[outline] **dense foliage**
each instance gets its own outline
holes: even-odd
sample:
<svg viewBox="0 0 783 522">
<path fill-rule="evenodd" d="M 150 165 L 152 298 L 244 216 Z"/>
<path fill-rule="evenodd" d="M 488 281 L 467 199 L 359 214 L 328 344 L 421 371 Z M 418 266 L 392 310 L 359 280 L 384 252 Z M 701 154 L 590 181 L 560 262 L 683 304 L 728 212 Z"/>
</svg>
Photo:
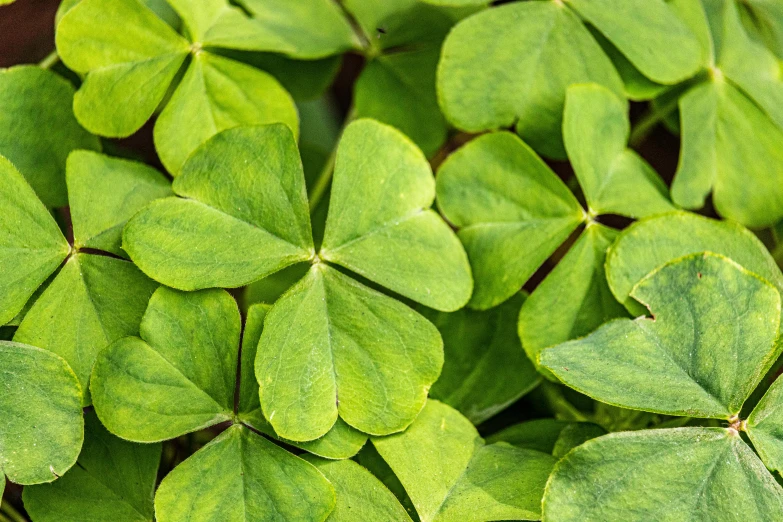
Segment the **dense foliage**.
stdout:
<svg viewBox="0 0 783 522">
<path fill-rule="evenodd" d="M 63 0 L 56 15 L 55 52 L 40 64 L 0 69 L 0 489 L 0 522 L 361 521 L 482 522 L 495 520 L 598 521 L 716 520 L 749 522 L 783 520 L 783 336 L 783 236 L 783 1 L 768 0 Z M 654 133 L 667 135 L 677 168 L 659 173 L 645 144 Z M 156 153 L 150 159 L 124 137 L 147 138 Z M 345 108 L 333 96 L 347 92 L 352 102 Z"/>
</svg>

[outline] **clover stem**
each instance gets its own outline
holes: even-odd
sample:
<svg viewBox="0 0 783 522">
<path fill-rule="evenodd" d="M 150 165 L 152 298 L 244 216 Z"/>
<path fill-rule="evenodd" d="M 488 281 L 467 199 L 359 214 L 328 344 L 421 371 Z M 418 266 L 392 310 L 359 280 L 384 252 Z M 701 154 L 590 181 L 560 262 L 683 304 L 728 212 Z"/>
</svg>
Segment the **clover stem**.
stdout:
<svg viewBox="0 0 783 522">
<path fill-rule="evenodd" d="M 310 213 L 313 213 L 323 197 L 331 181 L 335 165 L 337 148 L 339 144 L 340 139 L 339 137 L 331 153 L 309 193 L 309 205 Z M 340 132 L 340 138 L 347 125 L 355 118 L 355 109 L 352 105 L 348 112 Z"/>
<path fill-rule="evenodd" d="M 589 421 L 589 419 L 566 399 L 557 385 L 551 382 L 544 380 L 541 384 L 542 391 L 547 401 L 554 412 L 556 417 L 562 419 L 583 422 Z"/>
<path fill-rule="evenodd" d="M 5 522 L 7 521 L 12 522 L 27 522 L 27 519 L 23 516 L 11 506 L 9 502 L 0 500 L 0 521 Z"/>
<path fill-rule="evenodd" d="M 53 51 L 42 60 L 39 62 L 38 66 L 43 69 L 49 69 L 56 64 L 59 60 L 59 56 L 56 49 Z"/>
<path fill-rule="evenodd" d="M 658 124 L 676 110 L 679 100 L 675 97 L 670 101 L 657 109 L 653 107 L 640 119 L 634 127 L 630 135 L 629 144 L 631 148 L 637 147 L 650 133 Z"/>
</svg>

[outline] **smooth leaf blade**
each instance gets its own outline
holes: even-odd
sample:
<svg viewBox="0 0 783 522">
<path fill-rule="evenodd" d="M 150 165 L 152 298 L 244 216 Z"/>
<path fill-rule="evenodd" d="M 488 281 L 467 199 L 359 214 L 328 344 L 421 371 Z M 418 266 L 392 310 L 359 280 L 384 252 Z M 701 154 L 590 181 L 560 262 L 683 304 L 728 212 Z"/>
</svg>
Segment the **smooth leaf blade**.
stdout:
<svg viewBox="0 0 783 522">
<path fill-rule="evenodd" d="M 0 215 L 0 290 L 0 324 L 5 324 L 21 311 L 27 301 L 41 284 L 51 275 L 70 252 L 70 246 L 52 217 L 23 177 L 9 161 L 0 156 L 0 207 L 3 211 Z"/>
<path fill-rule="evenodd" d="M 298 135 L 298 118 L 296 108 L 291 97 L 274 77 L 253 67 L 207 52 L 200 52 L 194 56 L 183 79 L 158 119 L 154 131 L 156 149 L 168 171 L 176 177 L 187 159 L 200 145 L 216 134 L 224 130 L 242 125 L 258 125 L 284 122 L 294 134 Z"/>
<path fill-rule="evenodd" d="M 291 131 L 281 123 L 267 126 L 234 128 L 215 135 L 195 152 L 176 179 L 173 189 L 185 199 L 169 198 L 154 202 L 133 217 L 123 231 L 123 247 L 141 270 L 160 282 L 182 290 L 192 290 L 213 287 L 239 287 L 300 261 L 308 260 L 314 255 L 312 237 L 301 163 Z"/>
<path fill-rule="evenodd" d="M 167 179 L 157 171 L 141 163 L 112 157 L 80 149 L 68 156 L 67 173 L 71 217 L 73 226 L 75 248 L 94 248 L 122 256 L 126 255 L 121 248 L 122 229 L 129 218 L 148 203 L 156 199 L 172 195 L 170 184 Z"/>
<path fill-rule="evenodd" d="M 0 426 L 0 469 L 10 480 L 19 484 L 37 484 L 54 481 L 72 467 L 76 461 L 84 439 L 81 403 L 82 391 L 75 375 L 62 358 L 46 350 L 13 342 L 0 341 L 0 367 L 3 378 L 0 382 L 0 410 L 4 419 Z"/>
<path fill-rule="evenodd" d="M 526 144 L 510 133 L 501 132 L 484 135 L 475 139 L 450 156 L 439 169 L 437 179 L 438 206 L 448 220 L 460 229 L 458 234 L 470 259 L 475 286 L 470 306 L 479 309 L 486 309 L 501 303 L 516 293 L 535 271 L 576 228 L 584 218 L 584 212 L 576 199 L 564 184 Z"/>
<path fill-rule="evenodd" d="M 693 76 L 702 65 L 699 42 L 686 25 L 671 9 L 664 0 L 631 0 L 618 3 L 611 0 L 565 0 L 567 4 L 605 35 L 644 75 L 654 81 L 665 84 L 674 84 Z"/>
<path fill-rule="evenodd" d="M 265 416 L 280 436 L 296 441 L 313 440 L 327 433 L 339 416 L 348 424 L 365 433 L 386 434 L 402 430 L 411 423 L 424 405 L 429 388 L 439 375 L 443 362 L 442 342 L 436 328 L 407 306 L 364 286 L 323 263 L 314 265 L 308 275 L 282 297 L 268 315 L 256 358 L 256 374 L 260 387 L 260 400 Z"/>
<path fill-rule="evenodd" d="M 88 74 L 74 101 L 75 116 L 85 128 L 97 134 L 112 137 L 123 137 L 132 134 L 146 122 L 162 100 L 189 51 L 189 43 L 147 7 L 136 0 L 83 0 L 67 12 L 58 23 L 56 38 L 58 52 L 64 63 L 76 72 Z"/>
<path fill-rule="evenodd" d="M 85 416 L 85 438 L 83 448 L 76 465 L 55 483 L 25 488 L 23 494 L 25 508 L 36 521 L 47 522 L 80 522 L 87 519 L 97 522 L 114 522 L 118 520 L 130 522 L 147 522 L 153 519 L 153 496 L 156 478 L 161 455 L 161 445 L 129 443 L 111 435 L 100 423 L 93 412 Z"/>
<path fill-rule="evenodd" d="M 705 251 L 721 254 L 735 261 L 748 270 L 761 276 L 783 291 L 783 275 L 763 243 L 751 232 L 739 225 L 730 221 L 718 221 L 687 212 L 676 212 L 640 220 L 623 231 L 607 253 L 606 264 L 607 281 L 614 296 L 636 315 L 645 314 L 645 309 L 629 297 L 632 288 L 650 272 L 676 258 Z"/>
<path fill-rule="evenodd" d="M 780 312 L 780 294 L 773 286 L 724 257 L 704 252 L 675 260 L 652 273 L 635 287 L 630 295 L 650 308 L 653 318 L 621 319 L 606 324 L 586 338 L 560 345 L 541 352 L 540 363 L 566 384 L 601 401 L 628 408 L 678 415 L 728 419 L 739 413 L 744 402 L 777 357 L 779 350 L 774 344 L 779 332 Z"/>
<path fill-rule="evenodd" d="M 557 465 L 548 483 L 543 505 L 543 515 L 546 520 L 593 522 L 632 522 L 673 518 L 686 520 L 713 519 L 737 521 L 774 519 L 783 507 L 783 490 L 750 449 L 733 430 L 717 428 L 679 428 L 615 433 L 594 439 L 572 451 Z M 677 480 L 672 480 L 672 470 L 677 470 Z"/>
<path fill-rule="evenodd" d="M 604 272 L 605 252 L 617 236 L 617 232 L 599 224 L 590 224 L 562 259 L 525 301 L 518 316 L 518 333 L 527 356 L 537 365 L 538 356 L 543 349 L 587 334 L 609 320 L 625 316 L 624 308 L 610 292 Z"/>
<path fill-rule="evenodd" d="M 564 143 L 575 172 L 593 214 L 618 214 L 634 218 L 675 210 L 668 199 L 666 186 L 655 171 L 640 157 L 626 147 L 630 131 L 627 103 L 606 88 L 594 84 L 572 86 L 567 90 L 563 125 Z"/>
<path fill-rule="evenodd" d="M 783 468 L 783 380 L 778 378 L 767 391 L 751 413 L 746 422 L 746 431 L 760 457 L 769 469 L 779 471 Z"/>
<path fill-rule="evenodd" d="M 443 336 L 445 354 L 443 371 L 430 392 L 430 396 L 448 404 L 458 410 L 474 424 L 479 424 L 501 411 L 535 387 L 541 379 L 522 349 L 516 330 L 517 317 L 524 298 L 519 294 L 496 308 L 482 312 L 465 309 L 451 313 L 443 313 L 430 310 L 422 310 L 423 315 L 435 324 Z"/>
<path fill-rule="evenodd" d="M 89 380 L 93 365 L 98 353 L 113 342 L 125 336 L 138 335 L 140 323 L 148 302 L 158 285 L 143 275 L 132 263 L 104 256 L 88 254 L 78 254 L 71 257 L 51 283 L 26 314 L 13 337 L 15 341 L 50 350 L 66 360 L 78 377 L 84 393 L 83 401 L 85 406 L 90 404 Z"/>
<path fill-rule="evenodd" d="M 335 506 L 335 493 L 329 482 L 315 467 L 245 428 L 235 425 L 228 429 L 169 473 L 158 489 L 155 500 L 155 512 L 158 519 L 164 521 L 188 521 L 263 520 L 276 519 L 320 522 L 326 519 Z"/>
<path fill-rule="evenodd" d="M 43 203 L 50 207 L 66 206 L 68 202 L 65 179 L 66 159 L 71 151 L 77 149 L 101 150 L 97 137 L 91 135 L 78 124 L 72 112 L 74 90 L 71 84 L 54 73 L 34 66 L 19 66 L 0 70 L 0 97 L 3 101 L 3 109 L 0 113 L 0 153 L 11 161 L 25 177 Z"/>
<path fill-rule="evenodd" d="M 567 86 L 575 83 L 596 82 L 619 94 L 623 91 L 622 81 L 604 52 L 572 10 L 555 2 L 522 2 L 489 9 L 469 17 L 456 25 L 445 41 L 438 71 L 438 97 L 445 115 L 458 128 L 471 132 L 498 129 L 516 124 L 516 130 L 534 149 L 549 157 L 561 158 L 565 156 L 561 135 L 562 113 Z"/>
<path fill-rule="evenodd" d="M 348 268 L 377 283 L 427 306 L 446 311 L 458 310 L 467 302 L 472 290 L 470 267 L 465 253 L 455 235 L 436 213 L 429 210 L 435 198 L 435 184 L 429 164 L 419 149 L 397 130 L 366 118 L 351 123 L 344 132 L 338 148 L 328 216 L 322 249 L 319 255 L 324 259 Z"/>
</svg>

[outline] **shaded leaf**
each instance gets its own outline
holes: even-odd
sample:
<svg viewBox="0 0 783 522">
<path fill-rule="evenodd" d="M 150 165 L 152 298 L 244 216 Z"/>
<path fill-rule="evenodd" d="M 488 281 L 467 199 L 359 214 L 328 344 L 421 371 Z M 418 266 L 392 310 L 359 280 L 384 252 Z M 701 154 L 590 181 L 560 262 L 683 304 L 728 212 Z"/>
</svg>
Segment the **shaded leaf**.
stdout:
<svg viewBox="0 0 783 522">
<path fill-rule="evenodd" d="M 112 157 L 92 152 L 80 150 L 72 153 L 68 159 L 67 170 L 71 219 L 73 224 L 74 245 L 77 249 L 83 247 L 103 250 L 121 256 L 127 255 L 121 248 L 122 229 L 129 218 L 149 202 L 172 194 L 170 184 L 166 178 L 154 169 L 142 163 Z"/>
<path fill-rule="evenodd" d="M 280 122 L 286 124 L 294 134 L 298 134 L 298 117 L 292 98 L 271 75 L 241 63 L 206 52 L 199 52 L 193 58 L 181 82 L 158 119 L 154 131 L 155 146 L 162 162 L 175 177 L 187 159 L 200 145 L 221 131 L 242 125 L 256 125 Z"/>
<path fill-rule="evenodd" d="M 553 419 L 537 419 L 513 425 L 487 438 L 487 442 L 493 443 L 498 442 L 506 442 L 518 448 L 533 450 L 552 454 L 555 458 L 560 459 L 572 449 L 593 438 L 606 434 L 606 430 L 596 424 L 585 422 L 572 422 Z"/>
<path fill-rule="evenodd" d="M 437 178 L 438 206 L 447 219 L 460 229 L 458 234 L 470 259 L 475 286 L 469 305 L 478 309 L 487 309 L 504 301 L 517 292 L 539 267 L 584 219 L 584 212 L 576 199 L 566 186 L 526 144 L 510 133 L 500 132 L 479 136 L 451 155 L 440 167 Z"/>
<path fill-rule="evenodd" d="M 443 370 L 430 392 L 430 396 L 446 403 L 458 410 L 474 424 L 479 424 L 507 407 L 537 385 L 540 379 L 532 364 L 523 351 L 516 330 L 516 322 L 520 307 L 525 299 L 518 293 L 505 303 L 491 310 L 482 312 L 465 309 L 451 313 L 436 312 L 426 309 L 421 311 L 440 331 L 443 338 L 445 355 Z"/>
<path fill-rule="evenodd" d="M 75 119 L 72 109 L 74 89 L 68 82 L 54 73 L 35 66 L 20 66 L 0 70 L 0 153 L 11 161 L 20 171 L 45 205 L 52 207 L 67 206 L 65 174 L 66 158 L 73 149 L 100 150 L 100 144 L 97 138 L 86 132 Z"/>
<path fill-rule="evenodd" d="M 723 256 L 705 253 L 681 258 L 659 268 L 634 287 L 631 296 L 650 308 L 653 318 L 620 319 L 607 323 L 586 338 L 562 344 L 541 352 L 540 363 L 567 385 L 598 400 L 622 407 L 675 415 L 728 419 L 740 412 L 743 404 L 777 357 L 780 348 L 774 345 L 779 332 L 781 305 L 780 295 L 773 286 Z"/>
<path fill-rule="evenodd" d="M 34 520 L 42 522 L 81 522 L 87 519 L 97 522 L 151 522 L 153 518 L 153 496 L 161 451 L 161 445 L 129 443 L 111 435 L 100 423 L 93 412 L 85 416 L 85 435 L 84 444 L 76 466 L 53 484 L 25 487 L 23 494 L 25 508 Z"/>
<path fill-rule="evenodd" d="M 783 467 L 783 390 L 783 380 L 778 378 L 766 392 L 747 419 L 746 426 L 747 433 L 759 455 L 768 468 L 779 472 Z"/>
</svg>

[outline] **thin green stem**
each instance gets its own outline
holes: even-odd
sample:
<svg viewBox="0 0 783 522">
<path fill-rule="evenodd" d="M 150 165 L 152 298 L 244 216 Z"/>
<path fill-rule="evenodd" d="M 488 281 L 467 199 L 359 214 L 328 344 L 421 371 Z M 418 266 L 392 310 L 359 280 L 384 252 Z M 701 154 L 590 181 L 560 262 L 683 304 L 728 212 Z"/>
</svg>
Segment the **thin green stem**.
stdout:
<svg viewBox="0 0 783 522">
<path fill-rule="evenodd" d="M 26 518 L 19 513 L 9 502 L 5 501 L 1 501 L 0 506 L 0 521 L 5 522 L 28 522 Z"/>
<path fill-rule="evenodd" d="M 309 199 L 309 209 L 311 214 L 314 212 L 327 190 L 331 182 L 335 164 L 337 148 L 339 141 L 339 136 L 337 142 L 308 195 Z M 355 118 L 355 111 L 353 106 L 348 112 L 339 134 L 341 136 L 345 128 Z"/>
<path fill-rule="evenodd" d="M 544 380 L 541 385 L 542 389 L 547 401 L 557 417 L 565 420 L 585 422 L 590 420 L 566 399 L 557 385 L 548 381 Z"/>
<path fill-rule="evenodd" d="M 57 50 L 54 50 L 42 60 L 39 62 L 38 66 L 43 69 L 49 69 L 56 64 L 59 60 L 59 56 Z"/>
<path fill-rule="evenodd" d="M 634 148 L 641 144 L 655 127 L 676 110 L 679 101 L 677 97 L 673 97 L 673 99 L 661 107 L 656 108 L 652 107 L 637 123 L 632 130 L 629 141 L 630 147 Z"/>
</svg>

